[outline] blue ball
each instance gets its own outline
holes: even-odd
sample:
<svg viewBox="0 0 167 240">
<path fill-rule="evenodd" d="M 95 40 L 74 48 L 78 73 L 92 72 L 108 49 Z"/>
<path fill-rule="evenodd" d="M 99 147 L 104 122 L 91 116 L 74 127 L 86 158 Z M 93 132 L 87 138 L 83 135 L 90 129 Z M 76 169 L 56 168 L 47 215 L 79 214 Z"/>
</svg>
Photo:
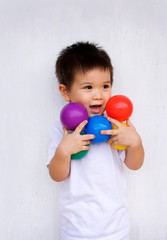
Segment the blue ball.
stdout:
<svg viewBox="0 0 167 240">
<path fill-rule="evenodd" d="M 88 122 L 85 127 L 85 134 L 93 134 L 95 135 L 95 139 L 92 139 L 91 142 L 96 143 L 101 143 L 107 141 L 110 137 L 110 135 L 103 135 L 100 133 L 102 129 L 103 130 L 110 130 L 112 129 L 112 125 L 111 124 L 106 117 L 99 115 L 95 116 L 94 116 L 89 119 Z"/>
</svg>

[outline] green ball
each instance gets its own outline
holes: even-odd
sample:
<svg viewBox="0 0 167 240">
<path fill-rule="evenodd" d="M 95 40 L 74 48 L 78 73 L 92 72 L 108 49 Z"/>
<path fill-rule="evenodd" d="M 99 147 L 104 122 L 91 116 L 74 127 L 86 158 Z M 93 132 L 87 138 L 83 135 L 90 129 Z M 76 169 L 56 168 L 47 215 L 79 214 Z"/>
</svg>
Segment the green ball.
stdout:
<svg viewBox="0 0 167 240">
<path fill-rule="evenodd" d="M 83 150 L 85 151 L 81 151 L 75 154 L 72 154 L 71 156 L 71 160 L 78 160 L 84 157 L 85 157 L 89 150 Z M 88 144 L 87 146 L 89 146 Z"/>
</svg>

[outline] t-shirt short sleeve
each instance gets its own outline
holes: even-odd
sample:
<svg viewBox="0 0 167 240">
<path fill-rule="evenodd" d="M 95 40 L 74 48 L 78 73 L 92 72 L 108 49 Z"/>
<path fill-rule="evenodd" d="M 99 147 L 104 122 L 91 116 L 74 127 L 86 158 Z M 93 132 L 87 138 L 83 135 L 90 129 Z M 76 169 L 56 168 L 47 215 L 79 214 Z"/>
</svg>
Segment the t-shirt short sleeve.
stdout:
<svg viewBox="0 0 167 240">
<path fill-rule="evenodd" d="M 48 147 L 48 154 L 47 163 L 46 161 L 47 166 L 48 166 L 55 153 L 56 149 L 60 142 L 63 136 L 63 130 L 62 125 L 60 121 L 56 121 L 53 125 L 50 130 L 49 142 Z"/>
</svg>

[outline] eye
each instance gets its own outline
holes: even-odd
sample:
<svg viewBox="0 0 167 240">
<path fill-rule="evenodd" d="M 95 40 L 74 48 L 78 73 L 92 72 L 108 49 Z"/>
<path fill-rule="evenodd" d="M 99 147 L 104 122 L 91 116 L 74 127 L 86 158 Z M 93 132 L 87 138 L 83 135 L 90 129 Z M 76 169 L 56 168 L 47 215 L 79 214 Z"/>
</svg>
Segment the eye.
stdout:
<svg viewBox="0 0 167 240">
<path fill-rule="evenodd" d="M 85 86 L 84 89 L 92 89 L 92 86 L 88 85 L 90 86 Z"/>
<path fill-rule="evenodd" d="M 106 84 L 102 86 L 104 87 L 102 88 L 106 89 L 110 87 L 110 86 Z"/>
</svg>

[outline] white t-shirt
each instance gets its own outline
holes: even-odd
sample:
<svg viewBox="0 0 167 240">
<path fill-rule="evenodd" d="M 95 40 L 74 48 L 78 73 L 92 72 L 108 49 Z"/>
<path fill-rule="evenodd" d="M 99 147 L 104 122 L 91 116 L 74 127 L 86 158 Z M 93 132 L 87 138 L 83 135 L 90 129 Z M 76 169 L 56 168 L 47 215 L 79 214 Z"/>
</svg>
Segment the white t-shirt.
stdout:
<svg viewBox="0 0 167 240">
<path fill-rule="evenodd" d="M 91 143 L 90 149 L 85 157 L 79 160 L 71 160 L 71 169 L 69 177 L 64 180 L 60 196 L 61 235 L 61 240 L 119 240 L 128 236 L 130 227 L 127 204 L 126 193 L 126 181 L 123 168 L 123 162 L 125 158 L 125 152 L 111 148 L 109 143 L 105 142 L 106 143 Z M 51 129 L 47 163 L 48 165 L 55 153 L 55 151 L 63 136 L 63 130 L 60 121 L 56 121 Z"/>
</svg>

